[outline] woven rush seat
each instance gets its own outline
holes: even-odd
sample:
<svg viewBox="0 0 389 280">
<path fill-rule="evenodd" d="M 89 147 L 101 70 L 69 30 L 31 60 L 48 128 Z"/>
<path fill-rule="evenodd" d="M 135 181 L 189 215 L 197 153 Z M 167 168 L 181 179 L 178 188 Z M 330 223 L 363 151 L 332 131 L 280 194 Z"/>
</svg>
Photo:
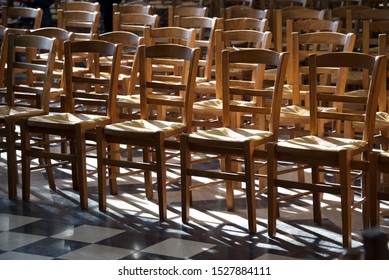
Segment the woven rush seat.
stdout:
<svg viewBox="0 0 389 280">
<path fill-rule="evenodd" d="M 225 141 L 236 142 L 240 142 L 250 140 L 250 141 L 255 140 L 260 140 L 271 136 L 273 134 L 270 132 L 251 129 L 241 129 L 243 128 L 233 129 L 225 127 L 218 128 L 214 128 L 206 130 L 200 130 L 192 133 L 190 137 L 216 140 Z"/>
</svg>

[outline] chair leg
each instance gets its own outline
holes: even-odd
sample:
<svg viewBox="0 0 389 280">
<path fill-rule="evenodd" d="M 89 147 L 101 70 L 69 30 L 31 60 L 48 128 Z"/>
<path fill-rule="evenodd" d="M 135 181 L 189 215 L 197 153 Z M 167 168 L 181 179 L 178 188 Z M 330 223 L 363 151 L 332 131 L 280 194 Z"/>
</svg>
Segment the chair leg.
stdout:
<svg viewBox="0 0 389 280">
<path fill-rule="evenodd" d="M 55 190 L 56 188 L 54 175 L 53 171 L 53 167 L 51 165 L 51 161 L 48 157 L 46 160 L 45 158 L 46 169 L 46 173 L 48 177 L 48 179 L 49 185 L 51 190 Z M 45 144 L 44 148 L 47 153 L 50 153 L 49 135 L 46 134 L 42 136 Z"/>
<path fill-rule="evenodd" d="M 12 121 L 5 120 L 5 128 L 6 133 L 7 151 L 7 161 L 8 183 L 8 196 L 10 200 L 17 200 L 17 190 L 18 176 L 17 159 L 15 143 L 16 141 L 15 123 Z"/>
<path fill-rule="evenodd" d="M 277 161 L 275 144 L 271 143 L 267 145 L 268 157 L 268 196 L 268 235 L 271 237 L 275 237 L 276 233 L 276 222 L 278 210 L 277 196 L 277 187 L 275 186 L 275 182 L 277 174 Z"/>
<path fill-rule="evenodd" d="M 380 183 L 380 178 L 381 174 L 378 168 L 378 154 L 376 153 L 371 153 L 369 157 L 369 180 L 368 184 L 370 185 L 369 188 L 368 198 L 369 202 L 370 224 L 371 227 L 375 227 L 379 225 L 380 221 L 380 217 L 379 213 L 380 211 L 379 200 L 377 199 L 377 195 Z"/>
<path fill-rule="evenodd" d="M 180 147 L 181 182 L 181 196 L 182 218 L 182 223 L 189 223 L 189 212 L 191 199 L 190 184 L 191 179 L 188 174 L 188 170 L 191 165 L 190 160 L 191 162 L 191 154 L 189 149 L 188 140 L 188 136 L 183 134 L 180 138 Z"/>
<path fill-rule="evenodd" d="M 321 198 L 322 194 L 318 192 L 314 191 L 313 194 L 313 214 L 314 222 L 319 225 L 323 224 L 322 223 L 321 202 Z M 319 167 L 315 165 L 316 166 L 312 166 L 311 171 L 311 179 L 313 184 L 317 184 L 320 182 L 320 178 Z"/>
<path fill-rule="evenodd" d="M 106 148 L 107 143 L 105 138 L 103 134 L 103 128 L 101 127 L 97 127 L 97 150 L 98 184 L 98 188 L 99 206 L 99 210 L 101 211 L 105 211 L 106 209 L 106 170 L 107 166 L 105 164 L 105 160 L 107 155 Z"/>
<path fill-rule="evenodd" d="M 253 153 L 254 148 L 252 143 L 247 143 L 244 148 L 244 159 L 245 167 L 246 187 L 247 206 L 248 216 L 248 223 L 249 233 L 257 233 L 256 216 L 256 202 L 255 204 L 256 199 L 255 192 L 254 159 Z"/>
<path fill-rule="evenodd" d="M 351 187 L 351 175 L 350 162 L 351 158 L 350 154 L 346 151 L 341 151 L 339 158 L 340 177 L 341 195 L 341 200 L 342 222 L 342 231 L 343 247 L 347 248 L 351 247 L 351 230 L 352 225 L 351 220 L 352 210 L 351 208 L 353 199 L 352 195 L 353 193 Z"/>
<path fill-rule="evenodd" d="M 144 173 L 145 186 L 146 196 L 149 200 L 153 199 L 153 193 L 152 178 L 152 174 L 150 170 L 145 170 Z M 143 161 L 146 162 L 151 162 L 151 156 L 150 147 L 144 147 L 143 150 Z"/>
<path fill-rule="evenodd" d="M 79 191 L 79 184 L 78 171 L 77 162 L 74 162 L 70 165 L 72 165 L 72 172 L 73 188 L 75 191 Z M 69 142 L 70 153 L 73 155 L 77 154 L 76 145 L 76 143 L 74 139 L 70 139 Z"/>
<path fill-rule="evenodd" d="M 166 159 L 164 143 L 164 138 L 162 134 L 159 134 L 159 142 L 156 146 L 155 148 L 156 156 L 156 162 L 157 184 L 158 200 L 159 208 L 159 212 L 160 220 L 163 220 L 162 221 L 167 219 L 167 209 L 166 186 Z"/>
<path fill-rule="evenodd" d="M 88 207 L 87 181 L 86 170 L 86 162 L 85 131 L 81 128 L 76 131 L 76 161 L 78 161 L 74 164 L 77 166 L 76 174 L 77 172 L 77 179 L 78 179 L 76 183 L 78 185 L 80 198 L 80 207 L 83 209 L 87 209 Z"/>
<path fill-rule="evenodd" d="M 226 197 L 227 207 L 228 211 L 233 211 L 234 209 L 234 182 L 227 180 L 226 183 Z M 231 156 L 226 155 L 222 160 L 223 162 L 224 160 L 224 167 L 227 172 L 231 172 L 232 170 L 232 161 Z"/>
<path fill-rule="evenodd" d="M 23 201 L 29 201 L 30 197 L 30 175 L 31 171 L 30 169 L 31 159 L 29 151 L 30 151 L 30 133 L 28 128 L 26 124 L 26 120 L 23 120 L 21 126 L 21 144 L 22 158 L 21 162 L 22 172 L 22 197 Z"/>
</svg>

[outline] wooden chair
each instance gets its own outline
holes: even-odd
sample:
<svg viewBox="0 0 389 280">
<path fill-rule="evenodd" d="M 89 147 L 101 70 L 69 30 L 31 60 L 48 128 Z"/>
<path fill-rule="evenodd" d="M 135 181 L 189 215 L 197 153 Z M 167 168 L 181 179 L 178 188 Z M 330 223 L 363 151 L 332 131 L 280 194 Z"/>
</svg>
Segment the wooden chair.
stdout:
<svg viewBox="0 0 389 280">
<path fill-rule="evenodd" d="M 295 20 L 314 19 L 321 20 L 325 18 L 326 14 L 326 10 L 317 10 L 301 7 L 299 8 L 293 7 L 291 8 L 277 9 L 273 11 L 272 18 L 272 28 L 271 30 L 273 34 L 274 44 L 274 50 L 280 52 L 285 49 L 286 43 L 286 32 L 285 34 L 286 24 L 287 20 Z"/>
<path fill-rule="evenodd" d="M 130 94 L 135 92 L 135 88 L 137 81 L 138 65 L 138 61 L 137 54 L 139 46 L 144 43 L 142 37 L 130 32 L 126 31 L 113 31 L 97 35 L 97 39 L 111 42 L 117 44 L 122 44 L 123 48 L 122 58 L 121 62 L 119 78 L 119 83 L 118 94 L 125 95 Z M 109 66 L 111 62 L 109 57 L 100 59 L 100 64 L 108 63 Z"/>
<path fill-rule="evenodd" d="M 6 104 L 0 106 L 0 141 L 1 152 L 7 152 L 8 192 L 9 199 L 17 199 L 18 170 L 16 150 L 20 147 L 20 130 L 15 128 L 20 125 L 21 119 L 31 116 L 43 115 L 49 113 L 49 100 L 52 77 L 58 43 L 56 39 L 48 38 L 32 35 L 18 35 L 9 33 L 7 40 L 7 52 L 6 99 L 5 97 Z M 40 87 L 34 86 L 29 78 L 31 75 L 31 71 L 38 71 L 44 74 L 46 78 L 46 83 Z M 44 64 L 38 63 L 31 59 L 38 52 L 42 52 L 47 53 L 48 58 Z M 23 73 L 23 79 L 20 73 Z"/>
<path fill-rule="evenodd" d="M 39 29 L 31 30 L 29 34 L 35 35 L 42 36 L 50 38 L 56 38 L 58 41 L 58 46 L 54 69 L 53 74 L 53 81 L 51 84 L 50 95 L 50 99 L 49 112 L 59 112 L 64 110 L 63 105 L 61 101 L 61 97 L 64 93 L 64 79 L 63 75 L 64 67 L 64 41 L 74 41 L 74 34 L 64 29 L 56 27 L 44 27 Z M 36 86 L 42 86 L 46 81 L 46 77 L 39 73 L 33 73 L 34 75 L 33 80 Z M 39 54 L 36 61 L 43 61 L 43 62 L 47 59 L 47 55 L 43 54 Z"/>
<path fill-rule="evenodd" d="M 284 92 L 283 97 L 286 105 L 281 107 L 281 116 L 280 124 L 289 130 L 288 134 L 293 131 L 292 135 L 302 132 L 298 130 L 307 129 L 310 123 L 309 110 L 309 86 L 307 78 L 308 74 L 308 69 L 307 60 L 309 55 L 313 53 L 319 54 L 331 52 L 349 52 L 353 49 L 355 41 L 355 35 L 352 33 L 346 34 L 328 31 L 315 32 L 298 34 L 298 32 L 293 32 L 289 37 L 288 51 L 291 52 L 291 62 L 288 71 L 288 83 L 284 88 Z M 328 92 L 333 92 L 337 90 L 336 86 L 332 86 L 325 78 L 321 81 L 328 85 Z M 330 106 L 321 108 L 324 110 L 335 110 L 335 107 Z M 331 70 L 325 69 L 324 71 L 328 73 L 329 77 L 334 76 L 330 74 Z"/>
<path fill-rule="evenodd" d="M 355 50 L 360 52 L 362 49 L 363 27 L 363 21 L 369 20 L 370 21 L 380 21 L 389 19 L 389 10 L 381 9 L 363 9 L 358 11 L 346 10 L 346 31 L 355 33 L 357 37 L 356 41 Z"/>
<path fill-rule="evenodd" d="M 328 19 L 334 20 L 338 20 L 342 22 L 342 27 L 341 32 L 346 33 L 353 32 L 353 29 L 352 24 L 347 26 L 346 23 L 346 15 L 348 10 L 352 11 L 366 10 L 370 10 L 371 8 L 367 6 L 361 5 L 348 5 L 346 6 L 342 6 L 333 8 L 329 10 L 329 11 Z"/>
<path fill-rule="evenodd" d="M 0 92 L 1 98 L 5 98 L 4 97 L 6 93 L 6 86 L 5 86 L 7 62 L 8 54 L 8 35 L 12 33 L 13 34 L 19 35 L 24 34 L 28 34 L 29 30 L 30 29 L 14 28 L 7 28 L 5 26 L 2 32 L 2 40 L 0 62 Z M 16 70 L 19 71 L 23 71 L 23 69 L 19 69 L 21 70 Z"/>
<path fill-rule="evenodd" d="M 202 128 L 206 128 L 218 126 L 222 125 L 222 94 L 220 85 L 221 81 L 221 56 L 222 50 L 227 49 L 234 51 L 240 49 L 245 49 L 245 47 L 241 47 L 241 45 L 249 44 L 251 48 L 260 48 L 269 49 L 272 37 L 270 31 L 262 32 L 254 30 L 236 30 L 224 31 L 218 28 L 215 33 L 215 78 L 209 81 L 197 83 L 196 88 L 198 99 L 193 106 L 193 127 Z M 237 66 L 234 70 L 234 74 L 238 77 L 242 77 L 242 71 L 246 71 L 247 74 L 252 70 L 250 65 L 246 65 L 242 64 Z M 235 44 L 240 45 L 239 47 L 234 47 Z"/>
<path fill-rule="evenodd" d="M 43 14 L 42 9 L 38 8 L 20 7 L 12 7 L 2 6 L 1 11 L 2 25 L 6 27 L 16 28 L 29 29 L 35 29 L 41 27 L 42 19 Z"/>
<path fill-rule="evenodd" d="M 126 119 L 139 118 L 139 109 L 140 107 L 138 75 L 139 67 L 138 50 L 140 45 L 144 44 L 143 37 L 127 31 L 114 31 L 98 35 L 98 39 L 118 44 L 122 44 L 123 48 L 119 77 L 119 85 L 117 99 L 117 107 L 118 119 L 122 120 Z M 128 106 L 129 102 L 131 105 L 133 100 L 136 105 L 136 111 L 132 110 L 132 107 Z M 105 63 L 109 63 L 111 59 L 109 57 L 104 59 L 100 64 Z"/>
<path fill-rule="evenodd" d="M 96 126 L 110 123 L 116 121 L 116 97 L 122 46 L 99 40 L 65 42 L 65 112 L 28 118 L 24 122 L 21 127 L 23 136 L 22 143 L 22 178 L 23 200 L 28 202 L 30 195 L 30 175 L 32 170 L 43 168 L 32 163 L 32 158 L 45 158 L 45 163 L 50 166 L 62 165 L 66 162 L 71 162 L 73 183 L 73 189 L 79 190 L 80 200 L 80 207 L 84 209 L 88 208 L 87 175 L 87 156 L 91 150 L 87 142 L 92 144 L 95 139 L 94 131 Z M 112 56 L 112 65 L 109 71 L 110 75 L 106 77 L 100 73 L 99 56 Z M 86 53 L 91 61 L 83 64 L 85 71 L 78 71 L 81 66 L 77 61 L 80 53 Z M 69 150 L 59 152 L 57 146 L 64 143 L 68 143 Z M 55 182 L 52 175 L 48 174 L 50 179 L 49 184 L 51 189 L 55 191 Z M 37 134 L 44 135 L 42 138 L 35 139 L 31 136 Z M 46 139 L 53 139 L 47 143 Z"/>
<path fill-rule="evenodd" d="M 342 247 L 351 247 L 351 215 L 354 203 L 353 192 L 358 192 L 363 202 L 364 197 L 369 193 L 364 174 L 368 166 L 368 154 L 372 151 L 374 126 L 378 97 L 383 81 L 381 72 L 385 71 L 386 65 L 385 57 L 381 56 L 377 57 L 362 53 L 344 52 L 333 52 L 319 55 L 313 54 L 309 56 L 310 123 L 310 132 L 308 136 L 297 137 L 283 141 L 269 143 L 267 147 L 268 153 L 268 235 L 273 238 L 276 234 L 276 220 L 280 212 L 279 206 L 282 200 L 281 188 L 288 190 L 302 190 L 311 192 L 313 196 L 313 215 L 315 223 L 321 224 L 321 197 L 324 192 L 340 196 L 340 202 L 342 226 Z M 345 76 L 349 68 L 367 68 L 371 70 L 372 75 L 368 98 L 357 98 L 344 95 L 347 80 Z M 362 139 L 349 138 L 346 129 L 343 136 L 323 136 L 320 126 L 320 120 L 332 120 L 337 121 L 343 120 L 345 129 L 350 122 L 358 120 L 364 123 Z M 300 164 L 307 164 L 311 172 L 311 182 L 304 182 L 296 181 L 292 176 L 280 178 L 277 164 L 281 161 L 292 162 Z M 339 84 L 339 92 L 332 94 L 326 93 L 326 86 L 321 86 L 317 82 L 321 75 L 319 71 L 321 67 L 339 68 L 339 76 L 337 80 Z M 364 112 L 342 112 L 342 106 L 338 106 L 338 112 L 328 112 L 324 110 L 318 110 L 318 105 L 323 106 L 324 102 L 330 104 L 334 102 L 339 104 L 351 102 L 365 104 Z M 335 172 L 337 169 L 340 180 L 336 182 L 329 182 L 323 179 L 322 172 Z M 364 225 L 368 226 L 369 207 L 363 208 Z M 358 187 L 355 182 L 355 172 L 362 172 L 361 183 Z M 359 192 L 354 188 L 359 187 Z"/>
<path fill-rule="evenodd" d="M 151 14 L 144 14 L 136 13 L 138 14 L 128 13 L 115 13 L 113 17 L 113 31 L 128 31 L 136 34 L 143 37 L 145 27 L 149 27 L 154 28 L 158 27 L 159 22 L 160 18 L 158 14 L 149 15 Z"/>
<path fill-rule="evenodd" d="M 194 28 L 196 31 L 196 38 L 194 44 L 194 46 L 201 49 L 201 57 L 199 61 L 199 67 L 198 76 L 196 80 L 198 84 L 198 82 L 206 82 L 212 80 L 212 67 L 214 59 L 215 39 L 215 32 L 218 25 L 218 21 L 216 17 L 211 18 L 209 17 L 185 17 L 175 16 L 174 21 L 175 19 L 174 26 L 178 26 L 184 28 Z"/>
<path fill-rule="evenodd" d="M 174 26 L 168 27 L 159 27 L 155 28 L 145 27 L 144 32 L 144 42 L 147 46 L 170 43 L 171 44 L 177 44 L 193 48 L 196 37 L 196 30 L 193 28 L 188 29 Z M 158 58 L 154 58 L 152 64 L 154 71 L 159 71 L 160 75 L 157 77 L 162 80 L 171 80 L 172 75 L 178 75 L 180 70 L 182 67 L 182 60 L 177 60 Z M 135 116 L 132 112 L 139 112 L 141 105 L 140 94 L 132 94 L 127 96 L 120 96 L 119 105 L 121 108 L 121 112 L 127 111 L 129 114 L 123 115 L 125 118 L 132 118 Z M 159 116 L 165 113 L 159 112 Z"/>
<path fill-rule="evenodd" d="M 201 50 L 173 44 L 146 46 L 142 45 L 139 49 L 140 73 L 141 119 L 128 121 L 99 127 L 97 136 L 98 140 L 98 163 L 99 209 L 103 212 L 106 208 L 106 174 L 108 166 L 111 189 L 111 194 L 117 194 L 117 185 L 116 178 L 124 175 L 119 173 L 119 167 L 134 170 L 143 170 L 145 178 L 146 197 L 152 200 L 153 194 L 151 172 L 155 172 L 157 177 L 157 189 L 160 220 L 165 220 L 167 216 L 167 208 L 166 193 L 168 160 L 166 153 L 167 148 L 178 150 L 179 144 L 176 137 L 190 129 L 190 123 L 191 111 L 188 105 L 193 97 L 197 66 Z M 153 74 L 152 61 L 157 58 L 164 59 L 170 58 L 175 60 L 179 59 L 185 61 L 185 66 L 182 72 L 182 76 L 177 76 L 170 82 L 155 80 L 157 74 Z M 167 121 L 163 118 L 151 119 L 150 111 L 163 106 L 180 108 L 181 114 L 173 120 Z M 129 146 L 141 147 L 143 162 L 140 162 L 138 158 L 120 160 L 117 149 L 120 143 Z M 160 98 L 164 95 L 168 95 L 168 98 Z M 127 172 L 127 176 L 132 174 Z"/>
<path fill-rule="evenodd" d="M 369 199 L 370 211 L 370 225 L 374 228 L 380 226 L 380 218 L 387 213 L 382 209 L 381 204 L 389 201 L 389 193 L 387 185 L 389 160 L 388 149 L 389 139 L 388 135 L 389 127 L 389 116 L 387 107 L 387 103 L 385 103 L 386 106 L 383 110 L 382 105 L 377 112 L 375 129 L 377 131 L 374 139 L 380 146 L 371 153 L 369 160 L 369 165 L 370 195 Z M 388 56 L 389 41 L 387 33 L 381 33 L 378 37 L 378 54 Z M 381 96 L 387 96 L 387 84 L 384 83 Z M 387 79 L 389 71 L 387 63 L 386 77 Z M 358 126 L 361 124 L 356 124 L 354 125 Z"/>
<path fill-rule="evenodd" d="M 174 18 L 175 16 L 186 17 L 191 16 L 191 17 L 195 16 L 200 17 L 207 17 L 209 13 L 209 12 L 207 7 L 191 6 L 180 6 L 172 7 L 174 6 L 169 6 L 168 11 L 168 26 L 173 26 L 174 24 Z"/>
<path fill-rule="evenodd" d="M 285 76 L 288 57 L 287 53 L 280 54 L 266 49 L 248 49 L 235 51 L 223 50 L 221 65 L 221 83 L 223 106 L 223 123 L 221 127 L 202 130 L 198 130 L 189 134 L 183 134 L 180 141 L 181 149 L 181 169 L 182 219 L 185 224 L 189 222 L 189 211 L 191 198 L 195 189 L 202 187 L 210 187 L 210 184 L 200 184 L 191 176 L 203 177 L 218 181 L 223 180 L 241 182 L 245 183 L 244 189 L 247 203 L 248 229 L 249 233 L 256 233 L 256 222 L 255 183 L 258 165 L 255 159 L 266 159 L 266 152 L 263 146 L 270 141 L 278 141 L 278 128 L 279 112 L 281 103 L 282 87 Z M 224 157 L 223 162 L 224 167 L 213 170 L 205 170 L 197 167 L 195 156 L 201 154 L 211 154 Z M 238 79 L 230 74 L 236 64 L 251 64 L 252 68 L 255 68 L 254 83 Z M 264 90 L 262 82 L 265 67 L 277 67 L 278 71 L 273 90 Z M 259 120 L 250 128 L 241 128 L 238 120 L 241 113 L 252 115 L 252 119 Z M 227 210 L 234 210 L 234 197 L 232 185 L 227 182 L 226 189 Z M 233 166 L 232 161 L 238 158 L 245 167 L 243 172 Z M 270 122 L 266 124 L 266 117 L 270 115 Z M 213 156 L 208 159 L 213 160 Z"/>
<path fill-rule="evenodd" d="M 94 34 L 98 34 L 98 29 L 100 16 L 100 12 L 94 11 L 94 12 L 78 10 L 58 10 L 58 18 L 57 27 L 67 30 L 74 33 L 75 39 L 76 41 L 85 40 L 89 40 L 93 39 Z"/>
</svg>

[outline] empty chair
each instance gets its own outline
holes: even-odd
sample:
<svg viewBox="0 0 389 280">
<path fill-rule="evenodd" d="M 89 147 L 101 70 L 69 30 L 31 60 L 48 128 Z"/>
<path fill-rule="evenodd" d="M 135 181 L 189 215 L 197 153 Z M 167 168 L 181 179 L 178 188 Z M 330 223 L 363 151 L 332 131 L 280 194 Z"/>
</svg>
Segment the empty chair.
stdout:
<svg viewBox="0 0 389 280">
<path fill-rule="evenodd" d="M 309 135 L 271 143 L 267 145 L 268 157 L 268 233 L 271 238 L 276 236 L 276 218 L 282 219 L 282 212 L 280 206 L 285 194 L 280 190 L 302 190 L 312 192 L 314 222 L 320 225 L 322 220 L 321 209 L 321 198 L 323 193 L 328 193 L 339 196 L 341 213 L 342 247 L 351 247 L 352 211 L 354 203 L 358 203 L 358 195 L 362 204 L 367 193 L 366 177 L 368 154 L 372 151 L 376 111 L 379 93 L 383 82 L 382 73 L 386 68 L 386 58 L 382 56 L 373 56 L 361 53 L 345 52 L 332 52 L 319 55 L 313 54 L 309 56 L 309 85 L 310 131 Z M 371 81 L 367 97 L 357 98 L 344 95 L 346 76 L 349 68 L 369 68 L 372 74 Z M 311 173 L 311 182 L 299 182 L 294 176 L 279 176 L 279 168 L 278 164 L 282 161 L 307 165 Z M 330 94 L 326 93 L 327 85 L 321 86 L 317 82 L 321 75 L 319 69 L 324 67 L 339 68 L 337 81 L 339 88 L 339 92 Z M 325 136 L 320 126 L 320 120 L 344 121 L 344 134 Z M 318 110 L 318 105 L 331 104 L 335 103 L 342 104 L 351 102 L 355 104 L 364 104 L 364 109 L 358 112 L 346 112 L 340 104 L 337 111 Z M 347 126 L 356 119 L 364 123 L 363 133 L 361 139 L 352 138 L 347 132 Z M 369 208 L 367 204 L 363 209 L 365 227 L 369 225 Z M 335 174 L 339 180 L 328 180 L 328 176 L 320 176 L 324 173 Z M 360 177 L 360 181 L 355 179 Z"/>
<path fill-rule="evenodd" d="M 174 24 L 174 17 L 177 16 L 183 17 L 192 16 L 203 17 L 208 16 L 209 12 L 207 7 L 193 6 L 180 6 L 172 7 L 174 6 L 169 6 L 168 11 L 168 26 L 173 26 Z"/>
<path fill-rule="evenodd" d="M 154 28 L 158 27 L 159 22 L 160 18 L 158 14 L 149 15 L 151 14 L 135 13 L 115 13 L 113 17 L 113 31 L 129 31 L 138 35 L 143 36 L 145 27 L 149 27 Z"/>
<path fill-rule="evenodd" d="M 227 49 L 232 51 L 244 49 L 248 47 L 253 48 L 260 48 L 269 49 L 272 37 L 269 31 L 263 32 L 255 30 L 234 30 L 224 31 L 218 28 L 215 33 L 215 78 L 209 81 L 201 82 L 197 83 L 196 88 L 196 92 L 198 99 L 193 106 L 193 112 L 194 114 L 192 122 L 194 127 L 212 127 L 221 125 L 222 113 L 222 96 L 220 84 L 221 80 L 221 56 L 222 50 Z M 238 77 L 243 77 L 242 73 L 249 73 L 252 69 L 250 64 L 237 64 L 233 72 Z"/>
<path fill-rule="evenodd" d="M 245 184 L 243 188 L 246 201 L 248 225 L 248 231 L 256 234 L 256 186 L 259 165 L 266 164 L 266 152 L 263 146 L 270 141 L 278 141 L 278 124 L 282 93 L 288 57 L 287 53 L 280 54 L 271 50 L 261 49 L 234 50 L 222 50 L 221 67 L 221 85 L 223 105 L 222 110 L 223 118 L 223 126 L 183 134 L 180 141 L 181 149 L 181 171 L 182 219 L 184 223 L 188 223 L 190 218 L 189 212 L 191 203 L 191 197 L 195 201 L 194 191 L 202 187 L 211 187 L 210 183 L 200 183 L 204 180 L 196 181 L 197 177 L 208 178 L 211 182 L 220 183 L 226 180 L 226 197 L 228 210 L 234 210 L 234 192 L 231 182 L 241 182 Z M 246 81 L 235 77 L 232 70 L 236 64 L 252 65 L 253 73 L 253 81 Z M 266 67 L 274 67 L 278 69 L 273 89 L 264 89 L 263 84 L 264 71 Z M 213 156 L 222 157 L 220 167 L 215 167 L 215 170 L 205 170 L 197 165 L 198 157 L 202 158 L 201 162 L 215 161 Z M 239 119 L 241 114 L 251 114 L 251 128 L 241 128 Z M 244 165 L 244 171 L 233 164 L 236 160 Z M 265 119 L 269 119 L 268 124 Z"/>
<path fill-rule="evenodd" d="M 73 189 L 79 190 L 80 202 L 80 207 L 86 209 L 88 205 L 87 178 L 87 154 L 93 146 L 95 138 L 94 129 L 99 125 L 108 124 L 116 120 L 116 97 L 122 46 L 101 40 L 65 42 L 65 106 L 63 112 L 29 118 L 25 120 L 21 128 L 23 132 L 22 147 L 22 184 L 24 201 L 28 201 L 30 196 L 31 171 L 43 167 L 32 162 L 35 157 L 45 159 L 46 166 L 62 165 L 66 162 L 71 162 L 72 169 Z M 112 64 L 108 75 L 101 75 L 99 60 L 100 56 L 112 56 Z M 77 61 L 81 52 L 87 54 L 90 61 L 81 65 Z M 51 189 L 55 190 L 55 181 L 52 174 L 52 168 L 48 169 L 49 184 Z M 66 142 L 68 149 L 59 149 Z M 31 136 L 37 134 L 43 136 L 36 139 Z M 83 72 L 78 69 L 84 67 Z M 51 138 L 50 142 L 44 141 Z"/>
<path fill-rule="evenodd" d="M 53 74 L 53 80 L 51 84 L 50 95 L 50 111 L 63 111 L 63 106 L 61 98 L 64 93 L 64 79 L 63 75 L 64 69 L 64 41 L 74 41 L 74 36 L 73 32 L 68 31 L 64 29 L 56 27 L 42 27 L 44 28 L 35 29 L 30 31 L 30 34 L 52 38 L 56 38 L 58 41 L 58 46 L 54 69 Z M 34 83 L 38 86 L 46 82 L 46 77 L 40 73 L 35 72 L 33 78 Z M 38 54 L 37 60 L 44 61 L 47 59 L 47 55 L 43 54 Z"/>
<path fill-rule="evenodd" d="M 75 35 L 75 41 L 84 40 L 89 40 L 93 38 L 94 34 L 98 33 L 98 29 L 100 16 L 100 12 L 95 11 L 73 10 L 63 10 L 59 9 L 58 14 L 57 27 L 73 32 Z"/>
<path fill-rule="evenodd" d="M 43 115 L 49 113 L 49 99 L 52 76 L 57 48 L 58 43 L 56 39 L 32 35 L 23 35 L 9 34 L 7 41 L 7 50 L 7 62 L 6 89 L 5 104 L 0 106 L 0 141 L 1 152 L 7 152 L 7 164 L 9 196 L 10 199 L 17 199 L 18 170 L 16 150 L 20 147 L 20 130 L 15 128 L 20 125 L 21 119 L 31 116 Z M 34 86 L 29 78 L 32 71 L 38 71 L 44 75 L 46 80 L 45 84 L 40 87 Z M 47 59 L 43 64 L 31 59 L 35 53 L 43 53 L 47 54 Z"/>
<path fill-rule="evenodd" d="M 326 10 L 316 10 L 302 7 L 300 8 L 291 8 L 277 9 L 273 11 L 272 18 L 272 28 L 271 30 L 273 34 L 274 42 L 274 48 L 276 51 L 280 51 L 284 49 L 286 44 L 286 23 L 288 19 L 291 20 L 316 19 L 320 20 L 325 18 L 326 14 Z"/>
<path fill-rule="evenodd" d="M 2 6 L 1 11 L 2 25 L 6 27 L 18 28 L 29 29 L 35 29 L 41 27 L 42 19 L 43 14 L 42 9 L 38 8 L 22 7 L 14 7 Z"/>
<path fill-rule="evenodd" d="M 100 127 L 97 134 L 98 142 L 98 162 L 99 209 L 103 211 L 106 209 L 106 180 L 110 178 L 111 194 L 117 194 L 117 177 L 131 175 L 130 171 L 144 171 L 144 179 L 147 199 L 152 199 L 153 193 L 151 172 L 156 172 L 158 198 L 159 218 L 164 221 L 167 217 L 167 205 L 166 194 L 168 159 L 166 155 L 168 149 L 178 150 L 179 144 L 177 138 L 182 133 L 190 129 L 190 124 L 191 111 L 188 105 L 193 97 L 195 82 L 200 50 L 174 44 L 161 44 L 163 45 L 146 46 L 142 45 L 139 49 L 140 73 L 140 106 L 141 114 L 140 119 L 127 121 Z M 158 79 L 159 73 L 154 73 L 151 63 L 154 58 L 181 60 L 185 62 L 182 73 L 169 83 Z M 120 154 L 117 149 L 120 148 L 119 144 L 140 148 L 143 153 L 140 159 L 136 157 L 120 159 Z M 165 106 L 170 108 L 177 107 L 179 113 L 173 119 L 171 115 L 168 122 L 164 116 L 156 118 L 152 111 Z M 119 168 L 130 169 L 124 174 Z M 107 168 L 109 172 L 107 178 Z"/>
</svg>

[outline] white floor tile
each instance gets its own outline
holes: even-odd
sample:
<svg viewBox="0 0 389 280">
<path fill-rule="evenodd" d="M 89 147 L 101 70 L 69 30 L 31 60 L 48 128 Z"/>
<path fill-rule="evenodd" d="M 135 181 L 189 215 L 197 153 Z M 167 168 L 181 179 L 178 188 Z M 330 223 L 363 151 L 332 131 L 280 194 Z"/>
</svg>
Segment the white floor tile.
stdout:
<svg viewBox="0 0 389 280">
<path fill-rule="evenodd" d="M 171 238 L 144 249 L 141 251 L 144 252 L 150 253 L 180 258 L 189 258 L 197 254 L 216 246 L 212 244 L 193 241 Z"/>
</svg>

